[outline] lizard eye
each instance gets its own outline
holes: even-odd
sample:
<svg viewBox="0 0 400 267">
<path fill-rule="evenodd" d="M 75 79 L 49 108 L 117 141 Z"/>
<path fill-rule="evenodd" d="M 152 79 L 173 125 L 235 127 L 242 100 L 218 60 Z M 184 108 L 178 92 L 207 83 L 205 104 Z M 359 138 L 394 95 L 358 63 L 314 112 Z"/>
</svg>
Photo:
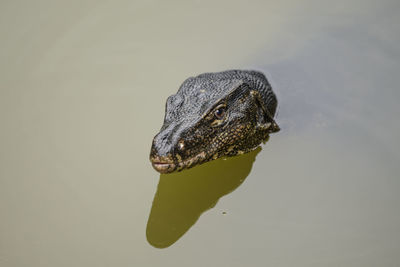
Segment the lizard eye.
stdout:
<svg viewBox="0 0 400 267">
<path fill-rule="evenodd" d="M 225 114 L 225 107 L 221 107 L 217 109 L 216 109 L 214 113 L 215 117 L 219 120 L 223 118 Z"/>
</svg>

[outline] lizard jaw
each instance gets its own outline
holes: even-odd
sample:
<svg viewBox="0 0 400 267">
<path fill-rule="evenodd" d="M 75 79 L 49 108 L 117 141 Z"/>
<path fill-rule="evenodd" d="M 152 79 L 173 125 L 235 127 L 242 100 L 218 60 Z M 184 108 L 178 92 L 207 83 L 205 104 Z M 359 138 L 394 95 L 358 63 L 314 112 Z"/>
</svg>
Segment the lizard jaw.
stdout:
<svg viewBox="0 0 400 267">
<path fill-rule="evenodd" d="M 172 172 L 176 169 L 176 165 L 172 163 L 166 163 L 152 162 L 152 165 L 154 169 L 160 173 L 164 173 L 163 174 Z"/>
<path fill-rule="evenodd" d="M 168 173 L 172 172 L 176 170 L 176 165 L 173 160 L 166 156 L 165 157 L 154 155 L 156 156 L 150 156 L 150 160 L 154 169 L 160 173 Z"/>
<path fill-rule="evenodd" d="M 181 171 L 181 170 L 190 168 L 203 162 L 206 160 L 206 152 L 202 152 L 190 158 L 176 164 L 170 159 L 166 157 L 153 156 L 151 158 L 150 156 L 150 160 L 154 169 L 160 173 L 164 174 L 171 173 L 177 171 Z"/>
</svg>

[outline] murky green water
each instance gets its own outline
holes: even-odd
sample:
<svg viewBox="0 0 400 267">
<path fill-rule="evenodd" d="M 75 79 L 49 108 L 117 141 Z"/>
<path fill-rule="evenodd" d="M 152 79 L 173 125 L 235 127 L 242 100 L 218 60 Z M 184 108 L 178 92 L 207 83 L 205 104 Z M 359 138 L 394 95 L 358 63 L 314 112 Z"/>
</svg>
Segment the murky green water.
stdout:
<svg viewBox="0 0 400 267">
<path fill-rule="evenodd" d="M 247 2 L 219 1 L 59 1 L 1 1 L 0 9 L 0 266 L 11 266 L 399 266 L 400 262 L 400 151 L 399 97 L 398 82 L 400 60 L 399 1 L 393 1 L 253 1 Z M 215 161 L 181 173 L 161 176 L 152 169 L 148 157 L 151 141 L 161 126 L 166 97 L 176 92 L 181 82 L 189 76 L 232 68 L 255 69 L 265 72 L 278 96 L 279 108 L 277 120 L 282 130 L 259 149 L 243 156 Z"/>
</svg>

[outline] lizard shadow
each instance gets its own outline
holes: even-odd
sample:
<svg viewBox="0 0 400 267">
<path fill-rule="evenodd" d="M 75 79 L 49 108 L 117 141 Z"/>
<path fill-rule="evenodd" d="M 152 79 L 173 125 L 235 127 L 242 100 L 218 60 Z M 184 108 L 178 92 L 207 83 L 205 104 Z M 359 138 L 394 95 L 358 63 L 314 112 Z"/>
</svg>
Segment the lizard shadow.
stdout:
<svg viewBox="0 0 400 267">
<path fill-rule="evenodd" d="M 238 156 L 215 160 L 205 164 L 181 172 L 169 174 L 161 174 L 156 194 L 155 194 L 150 214 L 148 219 L 146 233 L 147 239 L 150 244 L 157 248 L 165 248 L 170 246 L 182 237 L 196 222 L 202 213 L 209 209 L 213 208 L 221 197 L 233 191 L 240 186 L 249 174 L 256 157 L 261 150 L 260 147 L 251 152 Z"/>
</svg>

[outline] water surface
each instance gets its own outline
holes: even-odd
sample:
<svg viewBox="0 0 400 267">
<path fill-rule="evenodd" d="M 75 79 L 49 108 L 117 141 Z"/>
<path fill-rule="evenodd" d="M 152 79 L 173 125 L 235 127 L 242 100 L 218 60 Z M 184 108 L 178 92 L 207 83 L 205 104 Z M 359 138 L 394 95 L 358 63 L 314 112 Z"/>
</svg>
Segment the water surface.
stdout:
<svg viewBox="0 0 400 267">
<path fill-rule="evenodd" d="M 400 166 L 400 127 L 397 117 L 400 112 L 398 82 L 400 59 L 399 1 L 393 1 L 271 1 L 236 2 L 232 1 L 60 1 L 36 1 L 1 1 L 0 6 L 0 217 L 0 266 L 11 266 L 399 266 L 400 262 Z M 161 176 L 152 169 L 148 159 L 151 141 L 161 126 L 166 98 L 176 92 L 184 78 L 204 72 L 219 71 L 232 68 L 261 70 L 270 79 L 279 101 L 277 121 L 281 128 L 260 150 L 232 159 L 216 161 L 182 173 Z"/>
</svg>

